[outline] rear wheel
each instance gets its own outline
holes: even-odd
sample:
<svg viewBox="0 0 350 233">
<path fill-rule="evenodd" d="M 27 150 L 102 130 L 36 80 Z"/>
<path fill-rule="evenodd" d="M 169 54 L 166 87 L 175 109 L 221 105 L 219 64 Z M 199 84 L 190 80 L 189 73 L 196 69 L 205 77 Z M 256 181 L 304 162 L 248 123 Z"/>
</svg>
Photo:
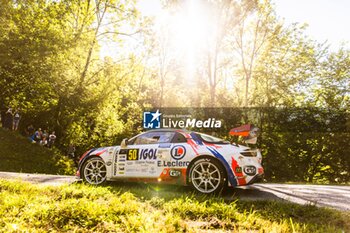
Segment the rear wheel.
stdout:
<svg viewBox="0 0 350 233">
<path fill-rule="evenodd" d="M 107 171 L 106 166 L 102 159 L 98 157 L 95 157 L 88 159 L 84 164 L 82 169 L 83 179 L 90 184 L 97 185 L 101 184 L 106 181 L 106 179 Z"/>
<path fill-rule="evenodd" d="M 189 181 L 192 187 L 199 192 L 207 194 L 220 192 L 224 187 L 227 179 L 224 170 L 219 162 L 214 159 L 209 157 L 204 157 L 206 158 L 201 158 L 194 162 L 190 168 L 189 175 Z"/>
</svg>

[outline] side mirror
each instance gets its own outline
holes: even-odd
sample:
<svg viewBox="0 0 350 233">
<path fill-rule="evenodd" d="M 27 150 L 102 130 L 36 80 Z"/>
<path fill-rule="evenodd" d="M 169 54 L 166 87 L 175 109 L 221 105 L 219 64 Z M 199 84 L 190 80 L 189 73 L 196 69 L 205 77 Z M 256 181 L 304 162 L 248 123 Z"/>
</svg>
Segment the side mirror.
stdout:
<svg viewBox="0 0 350 233">
<path fill-rule="evenodd" d="M 128 139 L 126 138 L 122 140 L 121 144 L 121 148 L 126 148 L 128 144 Z"/>
</svg>

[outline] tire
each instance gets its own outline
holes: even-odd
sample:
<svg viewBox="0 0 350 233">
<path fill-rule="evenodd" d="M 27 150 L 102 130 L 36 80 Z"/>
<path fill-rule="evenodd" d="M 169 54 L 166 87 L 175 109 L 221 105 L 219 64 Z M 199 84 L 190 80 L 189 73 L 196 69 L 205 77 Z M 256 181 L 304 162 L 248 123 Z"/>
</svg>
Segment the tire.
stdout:
<svg viewBox="0 0 350 233">
<path fill-rule="evenodd" d="M 223 190 L 224 187 L 227 186 L 227 175 L 223 167 L 220 162 L 215 159 L 208 156 L 203 156 L 203 158 L 200 158 L 193 162 L 193 163 L 190 167 L 188 175 L 188 181 L 192 187 L 197 191 L 204 194 L 208 194 L 217 193 Z"/>
<path fill-rule="evenodd" d="M 90 184 L 97 185 L 104 183 L 106 181 L 107 173 L 107 169 L 105 164 L 101 158 L 97 157 L 92 157 L 85 162 L 82 168 L 82 176 L 83 180 Z"/>
</svg>

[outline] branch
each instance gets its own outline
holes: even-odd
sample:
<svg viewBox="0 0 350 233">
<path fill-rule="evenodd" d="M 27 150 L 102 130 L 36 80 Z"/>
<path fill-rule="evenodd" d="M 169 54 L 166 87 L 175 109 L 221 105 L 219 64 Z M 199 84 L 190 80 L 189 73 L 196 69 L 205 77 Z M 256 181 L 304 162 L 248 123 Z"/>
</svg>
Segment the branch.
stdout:
<svg viewBox="0 0 350 233">
<path fill-rule="evenodd" d="M 131 37 L 136 34 L 140 32 L 142 30 L 137 30 L 137 31 L 130 33 L 119 32 L 111 31 L 107 31 L 99 34 L 95 37 L 99 37 L 107 34 L 113 34 L 127 36 Z"/>
</svg>

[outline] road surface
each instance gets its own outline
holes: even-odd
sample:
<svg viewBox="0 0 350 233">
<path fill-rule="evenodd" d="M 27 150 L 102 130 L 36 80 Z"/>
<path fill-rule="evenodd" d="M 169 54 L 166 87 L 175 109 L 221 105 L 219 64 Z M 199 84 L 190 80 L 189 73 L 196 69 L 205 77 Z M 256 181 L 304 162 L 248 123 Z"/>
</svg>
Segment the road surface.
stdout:
<svg viewBox="0 0 350 233">
<path fill-rule="evenodd" d="M 339 210 L 343 210 L 350 211 L 350 186 L 330 185 L 313 185 L 291 184 L 280 184 L 258 183 L 247 187 L 247 189 L 253 191 L 253 198 L 256 191 L 261 192 L 261 196 L 271 195 L 265 199 L 273 199 L 272 195 L 279 199 L 285 200 L 300 204 L 309 204 L 318 206 L 323 207 L 329 207 L 334 208 Z"/>
<path fill-rule="evenodd" d="M 350 211 L 350 186 L 320 185 L 283 184 L 277 184 L 259 183 L 254 185 L 238 187 L 229 193 L 227 197 L 235 198 L 236 197 L 243 199 L 258 200 L 285 200 L 300 204 L 309 204 L 324 207 L 328 207 L 343 210 Z M 41 184 L 54 185 L 69 184 L 77 181 L 76 176 L 49 175 L 5 172 L 0 172 L 0 178 L 5 179 L 17 179 Z"/>
<path fill-rule="evenodd" d="M 45 184 L 50 185 L 56 185 L 69 184 L 74 182 L 78 179 L 74 176 L 55 175 L 37 174 L 22 173 L 8 172 L 0 172 L 0 179 L 13 179 L 27 181 L 33 183 Z"/>
</svg>

